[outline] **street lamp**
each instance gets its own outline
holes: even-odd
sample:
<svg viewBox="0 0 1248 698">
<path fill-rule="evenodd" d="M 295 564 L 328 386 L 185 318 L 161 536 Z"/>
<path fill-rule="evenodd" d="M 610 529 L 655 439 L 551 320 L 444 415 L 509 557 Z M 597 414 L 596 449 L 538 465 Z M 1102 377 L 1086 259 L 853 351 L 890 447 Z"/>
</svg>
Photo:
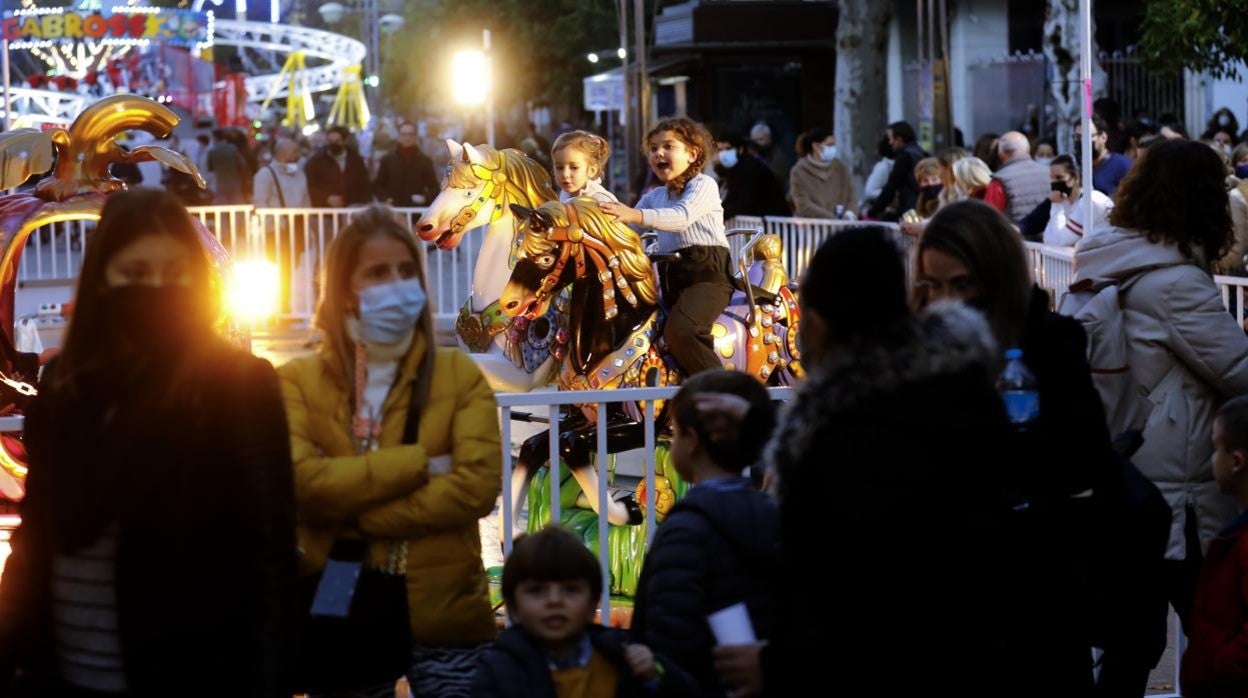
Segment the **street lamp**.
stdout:
<svg viewBox="0 0 1248 698">
<path fill-rule="evenodd" d="M 602 50 L 587 54 L 586 58 L 591 63 L 597 64 L 604 57 L 609 56 L 612 52 L 609 50 Z M 623 48 L 619 48 L 614 51 L 614 53 L 618 59 L 623 60 L 627 57 L 627 51 Z"/>
<path fill-rule="evenodd" d="M 487 141 L 490 146 L 495 146 L 494 121 L 494 110 L 492 96 L 491 62 L 488 54 L 490 49 L 490 30 L 483 30 L 483 50 L 471 49 L 458 51 L 452 56 L 451 69 L 451 87 L 454 101 L 467 106 L 485 105 L 486 115 Z"/>
<path fill-rule="evenodd" d="M 367 74 L 364 82 L 373 87 L 377 87 L 381 70 L 380 51 L 380 33 L 384 33 L 388 36 L 399 30 L 403 25 L 405 20 L 401 15 L 391 12 L 380 16 L 379 0 L 360 0 L 361 8 L 350 8 L 338 2 L 328 2 L 318 7 L 318 11 L 324 21 L 331 26 L 342 20 L 346 14 L 359 13 L 363 15 L 364 26 L 368 33 L 368 43 L 365 70 Z M 392 9 L 395 3 L 386 3 L 388 9 Z"/>
</svg>

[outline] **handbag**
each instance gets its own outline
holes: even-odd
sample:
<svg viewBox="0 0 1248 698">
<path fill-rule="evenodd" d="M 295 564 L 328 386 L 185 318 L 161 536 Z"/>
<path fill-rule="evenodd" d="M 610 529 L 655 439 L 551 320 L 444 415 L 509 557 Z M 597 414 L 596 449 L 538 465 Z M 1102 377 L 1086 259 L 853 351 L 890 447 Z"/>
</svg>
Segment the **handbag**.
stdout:
<svg viewBox="0 0 1248 698">
<path fill-rule="evenodd" d="M 300 643 L 295 664 L 295 681 L 297 692 L 328 693 L 357 689 L 396 681 L 406 673 L 411 664 L 411 639 L 406 576 L 365 566 L 360 571 L 346 616 L 318 615 L 313 612 L 326 571 L 299 579 L 298 590 L 301 613 Z M 327 567 L 335 561 L 347 563 L 367 563 L 368 540 L 343 539 L 333 542 Z M 407 415 L 402 443 L 411 444 L 417 441 L 420 415 L 413 382 L 412 406 Z"/>
</svg>

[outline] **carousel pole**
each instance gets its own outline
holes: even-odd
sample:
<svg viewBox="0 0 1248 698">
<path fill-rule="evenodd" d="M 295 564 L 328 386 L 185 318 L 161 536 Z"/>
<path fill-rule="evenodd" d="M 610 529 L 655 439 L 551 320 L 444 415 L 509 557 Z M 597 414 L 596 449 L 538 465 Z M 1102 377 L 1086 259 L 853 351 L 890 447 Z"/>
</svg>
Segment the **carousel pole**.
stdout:
<svg viewBox="0 0 1248 698">
<path fill-rule="evenodd" d="M 1080 0 L 1081 54 L 1081 78 L 1083 95 L 1081 145 L 1083 155 L 1081 165 L 1081 195 L 1085 197 L 1083 217 L 1085 239 L 1095 233 L 1092 201 L 1093 181 L 1093 152 L 1091 142 L 1091 124 L 1093 113 L 1092 57 L 1092 0 Z"/>
<path fill-rule="evenodd" d="M 650 95 L 647 62 L 646 16 L 644 0 L 634 0 L 634 13 L 636 52 L 637 80 L 637 118 L 635 126 L 638 133 L 638 147 L 642 147 L 649 118 L 649 105 Z"/>
<path fill-rule="evenodd" d="M 0 39 L 0 53 L 4 54 L 0 62 L 0 69 L 3 73 L 4 121 L 4 130 L 7 131 L 11 130 L 13 121 L 11 113 L 11 87 L 9 53 L 9 43 L 7 38 Z"/>
<path fill-rule="evenodd" d="M 492 147 L 496 147 L 495 138 L 495 120 L 493 90 L 494 75 L 490 75 L 491 84 L 487 86 L 485 101 L 485 110 L 487 143 Z M 494 70 L 491 52 L 491 33 L 489 29 L 483 29 L 483 46 L 488 68 L 493 74 Z"/>
<path fill-rule="evenodd" d="M 626 50 L 621 58 L 622 101 L 615 117 L 622 128 L 623 154 L 623 182 L 614 184 L 616 191 L 630 193 L 634 176 L 633 165 L 641 145 L 631 137 L 632 121 L 628 116 L 631 90 L 630 83 L 630 68 L 627 49 L 627 42 L 628 11 L 627 0 L 618 0 L 617 6 L 619 37 L 619 47 Z"/>
</svg>

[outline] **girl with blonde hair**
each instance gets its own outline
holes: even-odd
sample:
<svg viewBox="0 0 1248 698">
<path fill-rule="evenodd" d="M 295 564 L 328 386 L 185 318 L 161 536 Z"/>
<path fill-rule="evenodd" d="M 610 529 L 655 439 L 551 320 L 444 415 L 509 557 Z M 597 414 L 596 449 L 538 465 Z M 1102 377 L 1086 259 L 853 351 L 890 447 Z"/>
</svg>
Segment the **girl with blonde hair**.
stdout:
<svg viewBox="0 0 1248 698">
<path fill-rule="evenodd" d="M 584 196 L 607 202 L 618 202 L 617 198 L 600 183 L 611 151 L 609 144 L 601 136 L 581 130 L 560 134 L 551 149 L 556 181 L 560 188 L 560 201 L 565 202 L 573 198 Z"/>
</svg>

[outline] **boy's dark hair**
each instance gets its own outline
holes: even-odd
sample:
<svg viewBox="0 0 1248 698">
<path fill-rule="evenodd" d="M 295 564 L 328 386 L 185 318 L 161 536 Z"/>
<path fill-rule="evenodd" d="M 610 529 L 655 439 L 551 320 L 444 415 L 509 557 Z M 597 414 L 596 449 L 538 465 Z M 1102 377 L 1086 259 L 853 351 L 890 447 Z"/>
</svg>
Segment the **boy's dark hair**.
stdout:
<svg viewBox="0 0 1248 698">
<path fill-rule="evenodd" d="M 1248 452 L 1248 395 L 1241 395 L 1226 402 L 1216 413 L 1216 418 L 1221 421 L 1223 436 L 1226 448 L 1231 451 L 1243 450 Z"/>
<path fill-rule="evenodd" d="M 556 525 L 549 524 L 536 533 L 523 535 L 515 540 L 512 551 L 505 564 L 502 579 L 502 593 L 507 604 L 513 606 L 518 585 L 526 580 L 555 581 L 585 580 L 589 584 L 592 598 L 596 600 L 601 593 L 603 583 L 599 562 L 582 540 Z"/>
<path fill-rule="evenodd" d="M 821 244 L 812 257 L 801 281 L 801 300 L 804 309 L 815 313 L 833 329 L 837 344 L 869 345 L 876 346 L 886 338 L 891 337 L 910 317 L 906 286 L 906 272 L 902 254 L 890 231 L 879 225 L 865 225 L 847 229 L 829 237 Z"/>
<path fill-rule="evenodd" d="M 713 370 L 696 374 L 687 380 L 671 401 L 671 410 L 678 425 L 694 432 L 714 463 L 725 470 L 737 473 L 757 462 L 775 424 L 775 409 L 767 391 L 757 379 L 743 372 L 722 370 Z M 750 406 L 745 419 L 733 438 L 712 441 L 702 424 L 694 398 L 698 394 L 712 392 L 732 394 L 748 400 Z"/>
</svg>

